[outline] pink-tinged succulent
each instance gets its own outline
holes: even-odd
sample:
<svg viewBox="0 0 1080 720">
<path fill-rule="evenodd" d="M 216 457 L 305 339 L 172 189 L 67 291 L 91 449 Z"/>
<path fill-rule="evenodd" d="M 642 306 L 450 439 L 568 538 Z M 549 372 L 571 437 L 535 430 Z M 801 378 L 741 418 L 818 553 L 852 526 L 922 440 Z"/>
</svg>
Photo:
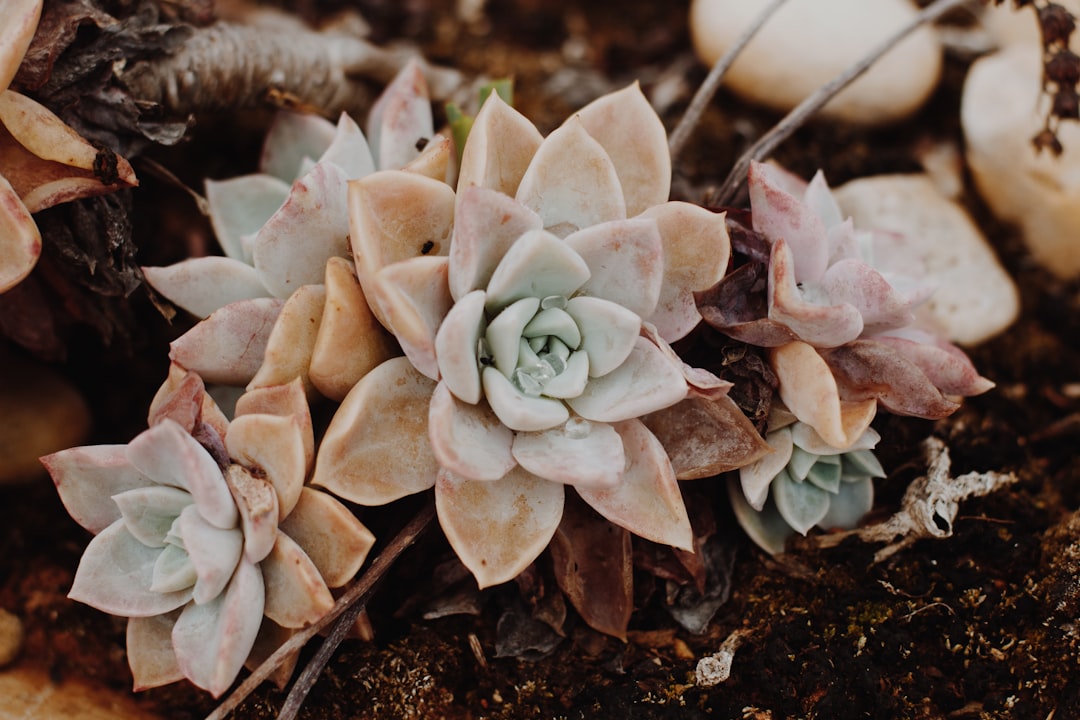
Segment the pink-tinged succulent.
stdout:
<svg viewBox="0 0 1080 720">
<path fill-rule="evenodd" d="M 31 214 L 58 204 L 137 185 L 133 170 L 126 160 L 107 150 L 95 148 L 46 108 L 29 98 L 8 88 L 35 33 L 43 4 L 42 0 L 12 0 L 4 3 L 4 15 L 0 27 L 0 293 L 5 292 L 26 277 L 36 264 L 41 251 L 41 237 Z M 101 167 L 110 165 L 115 159 L 115 172 L 108 176 L 101 173 Z"/>
<path fill-rule="evenodd" d="M 530 122 L 492 93 L 478 115 L 462 155 L 458 195 L 427 178 L 398 172 L 378 173 L 351 184 L 351 235 L 359 280 L 372 311 L 396 337 L 407 357 L 391 359 L 368 373 L 344 399 L 321 445 L 312 482 L 359 504 L 380 505 L 434 486 L 439 520 L 454 549 L 482 587 L 510 580 L 538 556 L 559 526 L 567 484 L 608 520 L 657 542 L 689 549 L 692 535 L 676 479 L 752 461 L 762 450 L 752 441 L 733 443 L 742 455 L 726 460 L 680 446 L 678 471 L 647 422 L 676 437 L 663 410 L 686 403 L 714 421 L 725 417 L 727 384 L 705 372 L 684 366 L 667 344 L 686 335 L 700 320 L 691 293 L 714 284 L 726 269 L 729 246 L 723 217 L 684 203 L 667 202 L 671 166 L 663 126 L 636 85 L 596 100 L 545 139 Z M 730 433 L 744 439 L 755 434 L 744 418 L 731 416 Z"/>
<path fill-rule="evenodd" d="M 279 344 L 310 354 L 311 344 L 297 343 L 292 331 L 311 323 L 312 297 L 297 298 L 291 311 L 287 304 L 304 286 L 321 286 L 326 279 L 328 260 L 349 257 L 347 183 L 382 168 L 398 168 L 444 180 L 452 147 L 449 139 L 435 135 L 427 88 L 419 63 L 408 63 L 373 106 L 368 120 L 367 139 L 353 120 L 343 113 L 336 127 L 324 118 L 282 111 L 266 136 L 259 173 L 223 181 L 207 181 L 206 190 L 211 220 L 225 255 L 187 259 L 172 266 L 143 268 L 149 283 L 167 298 L 205 321 L 173 344 L 172 360 L 200 373 L 209 382 L 246 385 L 261 365 L 279 315 L 292 322 L 281 324 Z M 292 379 L 279 372 L 255 384 L 260 387 Z"/>
<path fill-rule="evenodd" d="M 334 604 L 330 589 L 347 583 L 357 571 L 374 541 L 372 535 L 341 503 L 326 493 L 303 485 L 314 454 L 310 414 L 300 383 L 258 390 L 239 399 L 235 418 L 230 424 L 203 390 L 202 379 L 175 366 L 150 410 L 151 427 L 127 444 L 73 448 L 42 458 L 69 513 L 95 536 L 83 555 L 69 596 L 105 612 L 128 618 L 126 647 L 137 690 L 186 679 L 217 696 L 228 689 L 244 663 L 264 657 L 294 631 L 320 618 Z"/>
<path fill-rule="evenodd" d="M 749 181 L 754 231 L 768 244 L 767 258 L 752 259 L 697 298 L 705 321 L 721 331 L 747 343 L 770 348 L 770 359 L 780 381 L 779 394 L 785 406 L 835 448 L 846 448 L 863 435 L 879 404 L 895 413 L 930 418 L 943 418 L 959 406 L 954 397 L 983 393 L 994 384 L 979 375 L 962 350 L 914 326 L 912 307 L 932 292 L 917 274 L 922 270 L 902 253 L 903 238 L 859 230 L 843 217 L 820 172 L 807 184 L 774 166 L 757 163 L 751 167 Z"/>
<path fill-rule="evenodd" d="M 873 479 L 886 476 L 872 450 L 880 439 L 875 430 L 868 428 L 848 447 L 839 449 L 825 442 L 813 428 L 782 411 L 774 411 L 767 441 L 773 452 L 739 469 L 739 479 L 730 478 L 728 486 L 729 494 L 737 520 L 754 542 L 769 553 L 783 552 L 785 539 L 794 532 L 805 535 L 812 527 L 851 529 L 872 508 L 874 494 Z"/>
</svg>

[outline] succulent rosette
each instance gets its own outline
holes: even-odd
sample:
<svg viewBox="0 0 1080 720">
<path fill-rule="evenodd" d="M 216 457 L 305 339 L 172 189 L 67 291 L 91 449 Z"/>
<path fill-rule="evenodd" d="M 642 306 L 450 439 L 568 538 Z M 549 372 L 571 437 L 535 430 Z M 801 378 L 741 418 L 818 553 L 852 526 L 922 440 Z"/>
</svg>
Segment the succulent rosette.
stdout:
<svg viewBox="0 0 1080 720">
<path fill-rule="evenodd" d="M 605 518 L 649 540 L 688 549 L 693 541 L 671 456 L 643 420 L 683 402 L 724 403 L 728 385 L 708 373 L 685 366 L 668 347 L 700 322 L 692 292 L 714 285 L 726 269 L 729 247 L 724 217 L 685 203 L 667 202 L 671 168 L 663 126 L 636 85 L 596 100 L 544 139 L 530 122 L 492 93 L 480 110 L 463 151 L 457 196 L 447 186 L 414 174 L 384 171 L 360 180 L 350 186 L 351 236 L 359 281 L 372 312 L 393 334 L 406 354 L 377 366 L 352 389 L 331 422 L 319 451 L 313 483 L 359 504 L 378 505 L 434 487 L 439 520 L 455 551 L 483 587 L 512 579 L 544 550 L 560 522 L 567 484 Z M 680 453 L 679 477 L 702 477 L 701 465 L 720 466 Z M 731 421 L 732 434 L 754 435 L 742 415 Z M 670 417 L 657 422 L 666 432 Z"/>
<path fill-rule="evenodd" d="M 739 479 L 729 478 L 729 494 L 737 520 L 753 541 L 766 551 L 774 554 L 783 551 L 785 539 L 794 532 L 805 535 L 812 527 L 851 529 L 872 508 L 874 495 L 873 479 L 886 476 L 873 451 L 880 437 L 869 427 L 848 447 L 840 449 L 826 443 L 813 428 L 781 411 L 774 411 L 770 431 L 766 439 L 773 452 L 739 469 Z"/>
<path fill-rule="evenodd" d="M 290 634 L 322 617 L 334 603 L 330 590 L 352 579 L 373 543 L 373 535 L 331 495 L 303 485 L 314 455 L 311 419 L 300 383 L 247 393 L 238 404 L 236 418 L 229 424 L 205 392 L 200 377 L 175 367 L 150 410 L 150 428 L 127 444 L 72 448 L 43 458 L 67 510 L 77 522 L 95 535 L 81 559 L 69 596 L 105 612 L 128 618 L 126 647 L 137 690 L 185 679 L 217 696 L 229 687 L 244 664 L 268 654 Z"/>
<path fill-rule="evenodd" d="M 201 374 L 209 382 L 243 386 L 252 380 L 259 368 L 266 365 L 266 375 L 254 384 L 259 387 L 286 382 L 297 375 L 275 371 L 273 362 L 263 363 L 269 345 L 296 347 L 297 326 L 308 324 L 314 307 L 322 308 L 328 260 L 349 257 L 347 183 L 375 172 L 376 168 L 398 168 L 445 180 L 451 149 L 450 139 L 435 135 L 427 87 L 418 61 L 408 63 L 371 108 L 366 136 L 349 116 L 343 113 L 336 126 L 319 116 L 280 111 L 265 138 L 259 173 L 221 181 L 206 181 L 206 197 L 212 226 L 225 254 L 187 259 L 171 266 L 143 268 L 148 281 L 162 295 L 204 321 L 172 343 L 172 360 Z M 298 346 L 310 356 L 312 336 Z M 271 331 L 280 324 L 276 344 Z"/>
</svg>

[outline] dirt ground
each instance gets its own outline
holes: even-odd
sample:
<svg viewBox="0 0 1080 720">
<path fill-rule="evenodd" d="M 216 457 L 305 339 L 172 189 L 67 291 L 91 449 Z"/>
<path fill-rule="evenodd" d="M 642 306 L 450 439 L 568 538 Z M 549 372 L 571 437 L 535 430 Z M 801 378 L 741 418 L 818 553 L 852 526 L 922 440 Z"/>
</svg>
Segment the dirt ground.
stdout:
<svg viewBox="0 0 1080 720">
<path fill-rule="evenodd" d="M 637 579 L 638 601 L 628 643 L 596 634 L 570 614 L 562 641 L 543 657 L 495 657 L 515 595 L 511 589 L 482 595 L 477 614 L 423 619 L 423 578 L 449 550 L 436 528 L 410 549 L 383 583 L 370 606 L 375 641 L 347 640 L 328 665 L 301 713 L 302 718 L 824 718 L 989 718 L 1045 720 L 1080 718 L 1080 462 L 1080 284 L 1059 281 L 1031 261 L 1013 230 L 996 223 L 969 187 L 964 199 L 1022 292 L 1019 322 L 999 337 L 969 351 L 977 366 L 998 388 L 966 402 L 953 417 L 935 423 L 881 415 L 879 455 L 890 476 L 879 483 L 875 519 L 894 513 L 907 484 L 926 470 L 919 443 L 930 434 L 943 440 L 951 450 L 954 474 L 990 470 L 1015 473 L 1020 480 L 1009 489 L 963 504 L 951 539 L 922 541 L 876 565 L 873 547 L 852 539 L 827 551 L 801 541 L 774 560 L 738 533 L 721 480 L 695 481 L 694 488 L 716 512 L 718 546 L 731 555 L 730 594 L 703 635 L 683 630 L 662 607 L 665 584 L 642 572 Z M 490 0 L 484 22 L 462 23 L 450 2 L 368 0 L 359 4 L 379 41 L 411 37 L 435 63 L 516 79 L 516 105 L 545 132 L 593 97 L 639 78 L 648 95 L 662 90 L 672 98 L 662 117 L 670 131 L 706 70 L 692 60 L 686 28 L 687 2 Z M 28 632 L 22 661 L 46 668 L 56 680 L 76 677 L 122 691 L 131 685 L 124 652 L 124 623 L 65 599 L 87 535 L 67 517 L 49 481 L 0 489 L 0 605 L 23 618 Z M 927 139 L 959 141 L 959 90 L 969 58 L 950 57 L 942 85 L 922 112 L 901 125 L 870 131 L 814 123 L 781 147 L 776 159 L 806 177 L 820 165 L 834 185 L 864 175 L 918 170 L 915 148 Z M 95 442 L 123 442 L 142 428 L 149 397 L 165 372 L 168 340 L 184 328 L 166 323 L 140 290 L 130 300 L 138 331 L 127 347 L 105 347 L 91 334 L 75 338 L 62 370 L 88 396 L 96 416 Z M 722 181 L 738 152 L 778 118 L 721 93 L 676 168 L 675 193 L 694 202 Z M 195 187 L 207 173 L 219 177 L 252 170 L 267 112 L 201 118 L 183 147 L 151 149 L 149 155 Z M 144 264 L 168 263 L 209 232 L 183 193 L 149 177 L 134 195 L 136 237 Z M 139 694 L 138 704 L 168 719 L 202 718 L 216 703 L 184 683 Z M 737 628 L 747 632 L 728 681 L 709 689 L 694 685 L 694 666 Z M 242 720 L 275 717 L 285 694 L 267 684 L 235 713 Z M 390 533 L 409 519 L 411 505 L 377 515 L 366 509 L 363 520 Z M 310 0 L 297 9 L 307 17 L 323 17 L 338 8 Z"/>
</svg>

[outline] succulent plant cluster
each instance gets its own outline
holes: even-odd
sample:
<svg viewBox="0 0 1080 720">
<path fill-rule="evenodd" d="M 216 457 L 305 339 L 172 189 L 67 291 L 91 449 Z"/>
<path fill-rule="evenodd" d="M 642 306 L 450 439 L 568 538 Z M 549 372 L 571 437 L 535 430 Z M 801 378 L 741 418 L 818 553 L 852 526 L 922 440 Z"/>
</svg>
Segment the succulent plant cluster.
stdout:
<svg viewBox="0 0 1080 720">
<path fill-rule="evenodd" d="M 808 184 L 772 166 L 756 164 L 750 174 L 752 228 L 739 228 L 759 249 L 733 262 L 726 215 L 669 199 L 671 167 L 665 128 L 636 84 L 596 99 L 547 136 L 493 92 L 482 105 L 457 162 L 451 141 L 435 134 L 421 68 L 410 64 L 373 108 L 366 137 L 347 115 L 337 123 L 283 112 L 269 132 L 259 174 L 206 184 L 212 220 L 225 254 L 145 270 L 152 286 L 201 320 L 171 346 L 172 372 L 150 411 L 149 429 L 125 446 L 75 448 L 44 459 L 72 516 L 95 535 L 82 560 L 71 597 L 128 619 L 129 655 L 138 688 L 186 678 L 217 695 L 226 689 L 244 664 L 329 609 L 332 589 L 350 581 L 374 540 L 344 503 L 377 506 L 433 490 L 439 525 L 480 588 L 509 581 L 530 567 L 559 532 L 564 539 L 587 522 L 610 523 L 629 547 L 629 534 L 690 552 L 696 539 L 679 483 L 741 471 L 729 484 L 737 519 L 760 546 L 777 553 L 789 532 L 854 525 L 873 503 L 872 479 L 885 474 L 871 452 L 879 437 L 869 426 L 878 408 L 921 417 L 942 417 L 957 408 L 956 398 L 989 388 L 960 350 L 915 327 L 911 309 L 929 293 L 918 277 L 902 277 L 884 239 L 844 221 L 821 175 Z M 684 361 L 672 346 L 696 331 L 703 317 L 713 328 L 762 351 L 779 381 L 767 437 L 763 438 L 730 397 L 732 383 Z M 627 621 L 603 617 L 583 592 L 567 592 L 587 623 L 620 636 Z M 239 388 L 230 420 L 209 395 L 203 382 Z M 324 433 L 313 434 L 309 400 L 333 411 Z M 589 550 L 559 541 L 560 558 Z M 603 520 L 583 520 L 582 506 Z"/>
</svg>

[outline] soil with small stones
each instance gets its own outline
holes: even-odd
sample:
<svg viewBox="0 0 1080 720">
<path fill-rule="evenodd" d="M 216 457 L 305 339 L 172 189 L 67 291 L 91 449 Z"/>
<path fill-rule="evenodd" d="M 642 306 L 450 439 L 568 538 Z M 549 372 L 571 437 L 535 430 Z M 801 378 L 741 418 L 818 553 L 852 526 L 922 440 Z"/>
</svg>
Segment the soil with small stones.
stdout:
<svg viewBox="0 0 1080 720">
<path fill-rule="evenodd" d="M 951 539 L 921 541 L 876 565 L 873 547 L 852 539 L 828 551 L 797 541 L 785 555 L 770 559 L 732 531 L 737 550 L 731 597 L 700 637 L 682 631 L 660 607 L 656 593 L 643 599 L 625 643 L 593 633 L 571 617 L 559 647 L 539 660 L 494 657 L 499 602 L 490 600 L 480 614 L 424 621 L 415 613 L 399 617 L 394 610 L 416 599 L 415 582 L 447 548 L 436 528 L 404 556 L 380 588 L 370 608 L 375 640 L 347 640 L 329 663 L 299 716 L 305 718 L 971 718 L 1080 719 L 1080 467 L 1075 450 L 1080 439 L 1080 285 L 1057 280 L 1033 263 L 1012 229 L 996 223 L 970 190 L 964 200 L 1022 290 L 1022 317 L 1007 333 L 970 351 L 978 368 L 998 386 L 939 423 L 879 416 L 880 456 L 890 476 L 879 484 L 874 520 L 895 512 L 906 485 L 926 469 L 918 445 L 929 434 L 943 439 L 952 453 L 954 474 L 991 470 L 1015 473 L 1020 481 L 1003 492 L 964 502 Z M 650 96 L 661 90 L 671 99 L 661 115 L 670 131 L 706 71 L 692 61 L 686 27 L 687 2 L 489 2 L 486 17 L 470 24 L 456 19 L 451 2 L 361 2 L 378 41 L 412 37 L 434 62 L 516 80 L 516 105 L 546 133 L 591 98 L 639 78 Z M 26 622 L 25 660 L 45 666 L 59 680 L 77 675 L 122 691 L 131 685 L 124 650 L 124 623 L 65 599 L 87 535 L 69 520 L 47 479 L 31 485 L 0 488 L 0 604 Z M 870 131 L 813 123 L 782 146 L 776 159 L 805 176 L 822 166 L 833 185 L 870 173 L 918 171 L 915 149 L 926 140 L 959 141 L 959 93 L 968 59 L 950 57 L 943 84 L 923 111 L 901 125 Z M 131 357 L 84 339 L 64 369 L 90 399 L 97 415 L 97 442 L 123 442 L 141 429 L 150 396 L 166 370 L 167 341 L 184 328 L 165 324 L 141 292 L 131 298 L 145 327 Z M 722 181 L 738 152 L 777 119 L 721 93 L 676 165 L 675 194 L 697 202 Z M 252 170 L 268 112 L 201 119 L 185 147 L 151 154 L 196 188 L 204 175 L 222 177 Z M 212 240 L 187 197 L 149 177 L 136 194 L 136 231 L 145 264 L 169 262 Z M 213 699 L 183 683 L 138 694 L 140 703 L 168 718 L 200 718 L 215 707 Z M 708 689 L 694 685 L 694 666 L 737 628 L 747 632 L 726 682 Z M 267 684 L 234 714 L 244 720 L 275 717 L 285 693 Z M 410 516 L 407 507 L 363 512 L 363 518 L 387 537 Z M 713 501 L 719 525 L 734 527 L 721 480 L 696 482 Z M 301 9 L 309 18 L 327 15 L 339 8 L 309 0 Z"/>
</svg>

